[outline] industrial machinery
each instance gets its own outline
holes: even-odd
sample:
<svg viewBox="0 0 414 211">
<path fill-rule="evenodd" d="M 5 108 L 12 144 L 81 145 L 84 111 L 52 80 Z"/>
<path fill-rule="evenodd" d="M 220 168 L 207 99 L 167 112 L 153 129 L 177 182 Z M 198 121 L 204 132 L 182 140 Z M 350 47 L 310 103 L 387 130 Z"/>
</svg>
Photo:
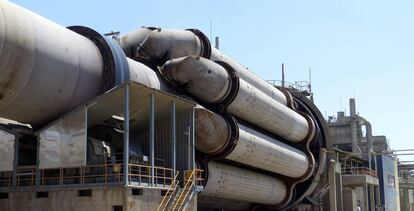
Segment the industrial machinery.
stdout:
<svg viewBox="0 0 414 211">
<path fill-rule="evenodd" d="M 120 37 L 118 42 L 100 34 L 90 28 L 82 26 L 63 27 L 9 2 L 1 0 L 0 8 L 0 117 L 31 125 L 34 137 L 39 136 L 38 131 L 88 102 L 130 81 L 195 102 L 194 114 L 196 154 L 193 158 L 198 168 L 203 170 L 203 190 L 197 198 L 199 208 L 207 210 L 217 208 L 245 210 L 250 209 L 289 209 L 316 195 L 323 187 L 322 181 L 325 174 L 326 155 L 324 149 L 327 145 L 328 133 L 324 118 L 316 107 L 308 98 L 293 90 L 272 86 L 239 63 L 212 46 L 207 38 L 201 31 L 194 29 L 178 30 L 144 27 Z M 129 149 L 122 145 L 125 134 L 126 120 L 115 115 L 88 129 L 86 153 L 88 164 L 117 164 L 122 152 L 128 151 L 127 162 L 144 163 L 146 159 L 143 146 L 133 140 L 141 134 L 131 132 Z M 105 169 L 94 169 L 98 172 Z"/>
</svg>

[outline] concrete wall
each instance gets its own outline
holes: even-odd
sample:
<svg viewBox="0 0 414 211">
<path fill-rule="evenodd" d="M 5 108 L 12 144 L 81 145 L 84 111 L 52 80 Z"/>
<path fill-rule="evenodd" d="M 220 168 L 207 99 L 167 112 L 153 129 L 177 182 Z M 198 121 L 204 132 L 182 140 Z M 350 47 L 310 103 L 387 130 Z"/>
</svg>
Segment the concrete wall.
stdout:
<svg viewBox="0 0 414 211">
<path fill-rule="evenodd" d="M 132 195 L 132 188 L 116 187 L 107 187 L 103 188 L 92 188 L 92 195 L 90 196 L 82 197 L 78 196 L 78 189 L 69 189 L 48 191 L 48 198 L 37 198 L 37 192 L 19 192 L 9 193 L 9 199 L 0 199 L 0 210 L 9 211 L 56 211 L 70 211 L 74 210 L 79 211 L 113 211 L 115 206 L 123 206 L 123 211 L 130 210 L 156 210 L 161 200 L 162 200 L 161 191 L 157 189 L 142 189 L 141 195 Z"/>
</svg>

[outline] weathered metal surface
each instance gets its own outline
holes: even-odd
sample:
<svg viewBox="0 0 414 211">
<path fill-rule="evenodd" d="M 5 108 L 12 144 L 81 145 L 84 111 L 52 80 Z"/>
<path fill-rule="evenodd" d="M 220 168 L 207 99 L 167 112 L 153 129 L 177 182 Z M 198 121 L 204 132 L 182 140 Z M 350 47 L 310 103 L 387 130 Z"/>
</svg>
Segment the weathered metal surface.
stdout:
<svg viewBox="0 0 414 211">
<path fill-rule="evenodd" d="M 195 126 L 196 145 L 197 149 L 207 154 L 212 153 L 217 153 L 219 150 L 220 152 L 229 141 L 231 132 L 229 127 L 225 120 L 220 116 L 200 106 L 195 108 L 195 116 L 196 128 Z"/>
<path fill-rule="evenodd" d="M 256 131 L 241 124 L 238 124 L 239 131 L 239 135 L 236 146 L 229 152 L 225 158 L 236 162 L 248 165 L 287 176 L 297 178 L 305 174 L 308 168 L 309 162 L 304 152 L 297 149 L 268 136 Z M 231 129 L 225 119 L 219 115 L 203 108 L 196 108 L 196 145 L 197 149 L 207 154 L 212 154 L 220 152 L 229 142 L 229 137 L 231 133 Z"/>
<path fill-rule="evenodd" d="M 234 200 L 256 203 L 270 205 L 278 204 L 285 198 L 286 192 L 286 186 L 283 182 L 276 178 L 232 165 L 211 161 L 208 164 L 208 179 L 203 192 L 199 195 L 204 196 L 215 197 Z"/>
<path fill-rule="evenodd" d="M 207 47 L 211 52 L 208 58 L 214 61 L 222 61 L 227 63 L 233 67 L 240 76 L 242 78 L 272 98 L 283 104 L 287 105 L 287 99 L 283 93 L 256 75 L 245 67 L 217 49 L 207 45 L 211 44 L 199 37 L 205 37 L 205 35 L 196 35 L 187 30 L 180 30 L 153 28 L 146 28 L 144 27 L 133 32 L 127 34 L 121 37 L 120 45 L 127 56 L 139 60 L 144 60 L 161 65 L 168 60 L 171 59 L 187 56 L 194 55 L 200 56 L 207 55 L 206 51 Z"/>
<path fill-rule="evenodd" d="M 249 70 L 245 67 L 236 61 L 219 50 L 215 48 L 212 48 L 211 53 L 211 57 L 209 58 L 213 61 L 222 61 L 228 64 L 238 73 L 241 78 L 254 86 L 261 91 L 275 100 L 285 105 L 287 105 L 287 100 L 284 94 L 279 90 L 259 77 L 250 70 Z"/>
<path fill-rule="evenodd" d="M 307 135 L 309 131 L 309 126 L 307 120 L 299 114 L 286 106 L 273 99 L 242 79 L 240 79 L 240 88 L 236 97 L 233 101 L 227 108 L 229 112 L 257 126 L 293 142 L 298 142 L 303 140 Z"/>
<path fill-rule="evenodd" d="M 305 174 L 308 168 L 309 162 L 307 156 L 301 151 L 297 149 L 249 128 L 239 124 L 239 137 L 238 142 L 234 150 L 225 158 L 232 160 L 259 168 L 278 173 L 295 178 L 299 177 Z"/>
<path fill-rule="evenodd" d="M 157 74 L 151 69 L 145 65 L 141 63 L 134 61 L 130 59 L 127 59 L 128 64 L 130 71 L 130 80 L 134 81 L 154 89 L 162 90 L 166 91 L 167 89 L 166 87 L 159 78 Z"/>
<path fill-rule="evenodd" d="M 86 165 L 86 143 L 87 139 L 86 124 L 86 108 L 84 107 L 78 111 L 70 114 L 58 120 L 52 125 L 46 128 L 39 133 L 39 169 L 55 168 L 77 167 Z"/>
<path fill-rule="evenodd" d="M 63 111 L 74 108 L 72 102 L 85 101 L 97 95 L 99 91 L 102 71 L 102 59 L 98 49 L 92 41 L 8 1 L 0 1 L 0 101 L 0 115 L 7 118 L 23 122 L 36 124 L 50 119 Z"/>
<path fill-rule="evenodd" d="M 15 150 L 14 151 L 15 143 L 15 135 L 8 132 L 0 129 L 0 172 L 7 171 L 13 171 L 14 158 L 14 154 Z"/>
<path fill-rule="evenodd" d="M 174 59 L 166 63 L 162 69 L 163 74 L 167 79 L 180 85 L 195 96 L 206 103 L 218 103 L 224 99 L 230 91 L 238 92 L 236 96 L 227 107 L 227 111 L 257 126 L 288 140 L 295 142 L 301 141 L 309 134 L 309 126 L 307 120 L 299 114 L 281 103 L 275 100 L 244 80 L 239 78 L 239 85 L 238 90 L 230 90 L 229 80 L 229 76 L 224 68 L 217 64 L 209 60 L 199 57 L 189 56 L 184 58 Z"/>
<path fill-rule="evenodd" d="M 156 64 L 161 65 L 167 60 L 173 58 L 177 58 L 189 55 L 197 55 L 202 56 L 206 48 L 210 48 L 210 46 L 206 46 L 200 38 L 194 33 L 188 30 L 181 30 L 154 28 L 143 28 L 125 35 L 121 37 L 120 44 L 126 55 L 138 60 L 145 60 Z"/>
<path fill-rule="evenodd" d="M 226 199 L 215 197 L 211 197 L 203 196 L 202 194 L 198 196 L 197 200 L 197 204 L 199 208 L 212 208 L 228 210 L 235 211 L 242 211 L 251 210 L 252 206 L 253 206 L 252 203 L 239 201 Z"/>
<path fill-rule="evenodd" d="M 179 86 L 184 87 L 192 94 L 201 100 L 207 103 L 214 103 L 218 102 L 226 97 L 229 91 L 231 82 L 227 72 L 223 67 L 213 62 L 204 62 L 208 60 L 197 56 L 188 56 L 167 61 L 161 70 L 163 74 L 170 82 L 175 83 Z"/>
</svg>

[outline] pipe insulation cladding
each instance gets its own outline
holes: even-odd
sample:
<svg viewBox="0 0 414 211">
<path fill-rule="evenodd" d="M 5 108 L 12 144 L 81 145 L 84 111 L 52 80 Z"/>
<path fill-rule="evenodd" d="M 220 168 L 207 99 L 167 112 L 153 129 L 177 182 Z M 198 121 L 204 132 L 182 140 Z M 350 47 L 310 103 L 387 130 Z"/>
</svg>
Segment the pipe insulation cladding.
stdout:
<svg viewBox="0 0 414 211">
<path fill-rule="evenodd" d="M 93 40 L 52 22 L 36 14 L 10 2 L 1 0 L 0 5 L 0 116 L 14 120 L 35 125 L 42 125 L 88 101 L 119 83 L 126 80 L 134 80 L 154 88 L 163 89 L 157 75 L 149 68 L 126 57 L 121 49 L 109 39 L 102 37 L 97 38 L 104 42 L 107 48 L 105 54 L 113 56 L 110 60 L 104 56 L 97 40 Z M 97 32 L 85 27 L 72 27 L 73 30 L 82 30 L 92 34 Z M 116 56 L 118 61 L 120 68 L 109 67 L 111 62 Z"/>
<path fill-rule="evenodd" d="M 200 196 L 214 197 L 261 204 L 268 205 L 274 205 L 280 203 L 285 198 L 287 193 L 286 186 L 281 180 L 264 174 L 255 172 L 250 170 L 231 165 L 212 161 L 208 161 L 207 166 L 208 178 L 203 191 Z"/>
<path fill-rule="evenodd" d="M 303 176 L 307 171 L 309 166 L 309 162 L 305 153 L 297 149 L 268 136 L 254 130 L 237 122 L 238 136 L 236 141 L 236 146 L 229 152 L 222 152 L 231 141 L 232 127 L 229 126 L 233 122 L 229 122 L 221 116 L 201 107 L 195 108 L 196 125 L 195 131 L 196 135 L 196 145 L 197 149 L 206 154 L 227 153 L 225 158 L 233 161 L 287 176 L 289 177 L 296 178 Z"/>
<path fill-rule="evenodd" d="M 156 65 L 162 65 L 167 60 L 171 58 L 177 58 L 189 55 L 197 55 L 206 57 L 210 57 L 210 44 L 207 37 L 198 30 L 186 30 L 164 29 L 158 28 L 144 27 L 136 31 L 131 32 L 121 37 L 120 41 L 120 45 L 127 56 L 138 60 L 138 61 L 142 60 L 147 61 Z"/>
<path fill-rule="evenodd" d="M 299 142 L 303 140 L 310 134 L 314 134 L 313 127 L 309 126 L 307 119 L 303 116 L 279 102 L 275 100 L 241 78 L 238 78 L 239 86 L 235 87 L 231 85 L 232 81 L 228 72 L 224 67 L 210 60 L 196 56 L 188 56 L 186 57 L 169 60 L 161 69 L 162 74 L 170 81 L 183 87 L 193 95 L 205 103 L 214 104 L 219 104 L 225 101 L 227 102 L 227 111 L 242 119 L 292 142 Z M 236 96 L 231 96 L 232 91 Z"/>
<path fill-rule="evenodd" d="M 282 104 L 287 105 L 287 97 L 279 90 L 259 77 L 251 71 L 230 57 L 226 55 L 217 49 L 212 47 L 206 35 L 199 31 L 194 29 L 186 30 L 182 30 L 164 29 L 152 27 L 145 27 L 129 33 L 121 37 L 120 44 L 126 55 L 139 61 L 146 61 L 160 66 L 168 60 L 181 57 L 193 55 L 200 56 L 215 61 L 222 61 L 230 65 L 240 76 L 244 80 L 251 84 L 264 93 Z"/>
</svg>

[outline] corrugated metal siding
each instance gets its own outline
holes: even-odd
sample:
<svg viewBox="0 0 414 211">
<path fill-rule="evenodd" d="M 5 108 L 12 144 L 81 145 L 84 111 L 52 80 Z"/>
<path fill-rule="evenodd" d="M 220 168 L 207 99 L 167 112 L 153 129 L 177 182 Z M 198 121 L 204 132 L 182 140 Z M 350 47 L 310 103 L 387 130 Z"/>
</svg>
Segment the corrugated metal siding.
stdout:
<svg viewBox="0 0 414 211">
<path fill-rule="evenodd" d="M 395 168 L 395 164 L 393 158 L 386 155 L 381 155 L 377 157 L 378 170 L 378 174 L 380 185 L 380 191 L 381 205 L 388 211 L 392 211 L 397 209 L 397 202 L 398 192 L 395 187 L 395 183 L 398 182 L 398 175 L 395 175 L 394 168 Z M 394 177 L 394 187 L 389 186 L 388 177 Z"/>
</svg>

